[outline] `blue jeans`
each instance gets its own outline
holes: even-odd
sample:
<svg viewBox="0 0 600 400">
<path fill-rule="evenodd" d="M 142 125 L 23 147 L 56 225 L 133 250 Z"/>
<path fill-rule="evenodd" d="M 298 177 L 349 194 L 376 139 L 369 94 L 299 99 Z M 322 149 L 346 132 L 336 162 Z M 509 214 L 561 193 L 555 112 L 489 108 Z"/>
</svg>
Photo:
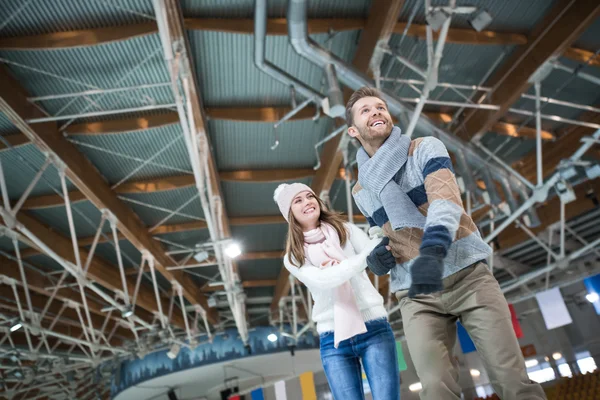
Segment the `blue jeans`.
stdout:
<svg viewBox="0 0 600 400">
<path fill-rule="evenodd" d="M 367 332 L 341 342 L 338 348 L 334 347 L 334 332 L 326 332 L 320 335 L 320 354 L 325 373 L 330 387 L 335 400 L 365 400 L 362 382 L 361 360 L 372 392 L 373 400 L 400 400 L 400 389 L 399 370 L 396 349 L 396 343 L 390 326 L 386 318 L 366 322 Z"/>
</svg>

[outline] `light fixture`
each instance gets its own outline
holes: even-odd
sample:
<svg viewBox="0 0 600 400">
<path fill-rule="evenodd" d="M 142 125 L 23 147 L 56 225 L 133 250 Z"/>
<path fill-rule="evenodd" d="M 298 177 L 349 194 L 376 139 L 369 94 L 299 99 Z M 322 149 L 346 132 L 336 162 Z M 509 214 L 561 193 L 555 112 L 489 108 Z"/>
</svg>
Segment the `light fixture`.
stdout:
<svg viewBox="0 0 600 400">
<path fill-rule="evenodd" d="M 490 14 L 484 10 L 479 10 L 481 11 L 476 12 L 472 18 L 468 21 L 472 28 L 478 32 L 480 32 L 486 28 L 492 21 L 492 18 Z"/>
<path fill-rule="evenodd" d="M 18 330 L 22 327 L 22 324 L 20 322 L 16 322 L 18 323 L 13 324 L 10 329 L 10 332 L 14 332 Z"/>
<path fill-rule="evenodd" d="M 475 377 L 479 377 L 481 374 L 479 370 L 475 369 L 471 369 L 470 372 L 471 376 Z"/>
<path fill-rule="evenodd" d="M 177 344 L 173 344 L 168 352 L 167 351 L 167 356 L 171 359 L 175 359 L 179 353 L 180 349 L 180 346 Z"/>
<path fill-rule="evenodd" d="M 595 292 L 591 292 L 585 296 L 587 300 L 591 303 L 594 303 L 599 301 L 600 300 L 600 296 Z"/>
<path fill-rule="evenodd" d="M 224 251 L 226 256 L 233 259 L 237 257 L 241 254 L 241 250 L 240 246 L 236 243 L 231 243 L 226 247 Z"/>
<path fill-rule="evenodd" d="M 546 362 L 549 362 L 550 358 L 549 360 L 549 357 L 546 356 L 544 359 Z"/>
<path fill-rule="evenodd" d="M 211 295 L 207 300 L 207 304 L 209 308 L 213 308 L 217 306 L 217 300 L 215 296 L 213 295 Z"/>
<path fill-rule="evenodd" d="M 562 358 L 562 354 L 560 352 L 556 352 L 552 354 L 552 358 L 555 360 L 560 360 Z"/>
<path fill-rule="evenodd" d="M 267 338 L 270 342 L 276 342 L 278 339 L 277 335 L 276 335 L 272 333 L 268 335 Z"/>
<path fill-rule="evenodd" d="M 429 26 L 435 31 L 439 31 L 442 26 L 446 20 L 451 16 L 443 10 L 438 8 L 439 9 L 434 9 L 429 12 L 426 16 L 426 20 Z"/>
<path fill-rule="evenodd" d="M 209 258 L 209 254 L 206 250 L 202 250 L 195 254 L 193 257 L 198 263 L 201 263 L 205 261 Z"/>
<path fill-rule="evenodd" d="M 537 366 L 539 363 L 537 359 L 530 359 L 532 360 L 527 360 L 525 363 L 526 368 L 529 368 Z"/>
<path fill-rule="evenodd" d="M 124 318 L 128 318 L 132 316 L 133 314 L 133 309 L 131 305 L 127 305 L 122 311 L 122 317 Z"/>
<path fill-rule="evenodd" d="M 409 386 L 409 390 L 413 392 L 417 392 L 421 390 L 422 390 L 422 384 L 419 382 L 412 384 Z"/>
</svg>

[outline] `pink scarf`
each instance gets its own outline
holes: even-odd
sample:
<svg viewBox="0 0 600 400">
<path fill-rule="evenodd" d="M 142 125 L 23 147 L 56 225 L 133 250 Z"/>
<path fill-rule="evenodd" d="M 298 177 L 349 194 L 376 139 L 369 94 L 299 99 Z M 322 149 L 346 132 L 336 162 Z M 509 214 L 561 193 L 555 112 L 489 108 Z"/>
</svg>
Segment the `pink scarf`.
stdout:
<svg viewBox="0 0 600 400">
<path fill-rule="evenodd" d="M 334 289 L 334 345 L 337 349 L 340 342 L 366 332 L 367 330 L 355 297 L 353 289 L 349 281 L 348 281 Z M 322 268 L 326 268 L 338 264 L 347 258 L 344 253 L 341 247 L 339 237 L 336 230 L 330 225 L 322 222 L 321 226 L 315 229 L 304 233 L 305 242 L 304 247 L 306 257 L 312 265 Z"/>
</svg>

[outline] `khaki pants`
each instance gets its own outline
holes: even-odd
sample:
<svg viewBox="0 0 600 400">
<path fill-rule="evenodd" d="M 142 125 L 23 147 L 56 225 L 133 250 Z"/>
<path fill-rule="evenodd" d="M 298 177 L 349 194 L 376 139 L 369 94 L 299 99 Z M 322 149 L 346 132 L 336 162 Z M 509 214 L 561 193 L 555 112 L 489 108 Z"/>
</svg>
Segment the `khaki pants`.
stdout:
<svg viewBox="0 0 600 400">
<path fill-rule="evenodd" d="M 483 263 L 478 263 L 444 279 L 444 291 L 430 295 L 420 295 L 413 299 L 407 297 L 408 290 L 395 293 L 400 305 L 405 334 L 410 354 L 423 387 L 419 397 L 423 400 L 449 400 L 460 399 L 461 391 L 457 367 L 452 353 L 456 338 L 456 320 L 459 319 L 470 335 L 483 361 L 496 394 L 503 400 L 528 400 L 547 399 L 540 385 L 530 380 L 527 375 L 523 357 L 513 329 L 509 310 L 505 299 L 496 280 Z"/>
</svg>

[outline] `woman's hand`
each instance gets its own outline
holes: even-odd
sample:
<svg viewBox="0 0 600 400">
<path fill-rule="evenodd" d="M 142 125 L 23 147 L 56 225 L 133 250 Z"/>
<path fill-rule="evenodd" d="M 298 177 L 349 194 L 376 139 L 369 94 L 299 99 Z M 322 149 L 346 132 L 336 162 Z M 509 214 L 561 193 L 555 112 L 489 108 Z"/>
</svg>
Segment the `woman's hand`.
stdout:
<svg viewBox="0 0 600 400">
<path fill-rule="evenodd" d="M 374 274 L 379 276 L 387 274 L 396 264 L 395 259 L 390 250 L 389 241 L 388 237 L 384 237 L 381 241 L 372 251 L 366 259 L 368 267 Z"/>
</svg>

